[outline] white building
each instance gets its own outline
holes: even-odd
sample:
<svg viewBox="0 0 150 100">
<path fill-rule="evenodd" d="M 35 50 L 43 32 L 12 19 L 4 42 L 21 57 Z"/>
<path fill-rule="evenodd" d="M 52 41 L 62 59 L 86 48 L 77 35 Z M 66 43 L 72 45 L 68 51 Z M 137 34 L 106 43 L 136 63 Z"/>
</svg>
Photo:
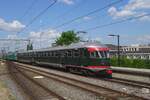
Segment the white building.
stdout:
<svg viewBox="0 0 150 100">
<path fill-rule="evenodd" d="M 144 45 L 143 46 L 141 45 L 134 45 L 130 46 L 122 47 L 122 51 L 123 55 L 127 57 L 127 58 L 140 59 L 150 59 L 150 46 L 146 45 L 148 46 Z"/>
</svg>

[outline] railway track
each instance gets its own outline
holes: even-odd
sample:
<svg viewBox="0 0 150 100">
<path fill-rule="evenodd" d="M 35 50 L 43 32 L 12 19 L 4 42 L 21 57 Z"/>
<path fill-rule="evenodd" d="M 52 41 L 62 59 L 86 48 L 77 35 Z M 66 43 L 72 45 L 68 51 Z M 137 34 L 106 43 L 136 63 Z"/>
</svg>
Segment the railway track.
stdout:
<svg viewBox="0 0 150 100">
<path fill-rule="evenodd" d="M 12 77 L 17 83 L 22 89 L 23 87 L 24 92 L 28 95 L 29 95 L 31 100 L 50 100 L 48 99 L 52 100 L 50 99 L 59 100 L 65 100 L 64 98 L 57 94 L 47 88 L 43 86 L 39 83 L 36 82 L 36 81 L 29 77 L 20 70 L 19 69 L 15 64 L 8 62 L 7 63 L 8 69 Z"/>
<path fill-rule="evenodd" d="M 113 77 L 112 79 L 104 79 L 105 81 L 109 81 L 117 83 L 122 83 L 120 84 L 128 85 L 129 87 L 129 85 L 134 87 L 141 88 L 146 88 L 150 89 L 150 83 L 143 82 L 132 80 L 125 79 Z"/>
<path fill-rule="evenodd" d="M 79 80 L 67 77 L 52 73 L 37 69 L 29 67 L 28 65 L 20 64 L 15 64 L 16 68 L 17 66 L 19 70 L 20 69 L 32 72 L 43 76 L 65 84 L 73 86 L 81 89 L 87 91 L 91 92 L 98 96 L 102 96 L 107 100 L 123 100 L 121 99 L 125 100 L 123 99 L 132 100 L 147 100 L 144 98 L 133 95 L 118 91 L 107 88 L 100 86 L 89 83 Z"/>
</svg>

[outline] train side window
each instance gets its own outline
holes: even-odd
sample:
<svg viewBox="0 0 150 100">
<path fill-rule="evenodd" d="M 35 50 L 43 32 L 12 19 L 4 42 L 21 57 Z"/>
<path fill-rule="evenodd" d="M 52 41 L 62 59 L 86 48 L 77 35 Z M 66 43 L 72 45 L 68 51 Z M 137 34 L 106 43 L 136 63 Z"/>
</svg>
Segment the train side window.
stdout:
<svg viewBox="0 0 150 100">
<path fill-rule="evenodd" d="M 80 51 L 78 50 L 74 50 L 73 53 L 74 58 L 75 57 L 79 57 L 80 55 Z"/>
<path fill-rule="evenodd" d="M 61 55 L 61 57 L 65 57 L 65 51 L 63 50 L 64 51 L 60 51 Z"/>
<path fill-rule="evenodd" d="M 43 52 L 43 57 L 47 56 L 46 55 L 46 52 Z"/>
<path fill-rule="evenodd" d="M 47 57 L 47 52 L 44 52 L 44 57 Z"/>
<path fill-rule="evenodd" d="M 42 56 L 40 51 L 39 53 L 39 57 L 41 57 Z"/>
<path fill-rule="evenodd" d="M 58 57 L 58 51 L 55 51 L 55 57 Z"/>
<path fill-rule="evenodd" d="M 54 57 L 56 57 L 56 51 L 54 51 Z"/>
<path fill-rule="evenodd" d="M 37 53 L 38 57 L 40 57 L 40 53 L 38 51 Z"/>
<path fill-rule="evenodd" d="M 49 58 L 49 52 L 47 50 L 47 55 Z"/>
<path fill-rule="evenodd" d="M 52 55 L 51 50 L 49 53 L 48 53 L 51 58 Z"/>
<path fill-rule="evenodd" d="M 27 53 L 29 54 L 29 57 L 31 57 L 31 53 Z"/>
<path fill-rule="evenodd" d="M 34 57 L 37 57 L 37 52 L 34 52 Z"/>
<path fill-rule="evenodd" d="M 72 57 L 72 50 L 68 50 L 67 52 L 67 56 L 70 57 Z"/>
<path fill-rule="evenodd" d="M 41 57 L 43 57 L 43 52 L 41 52 Z"/>
<path fill-rule="evenodd" d="M 66 49 L 64 52 L 64 56 L 67 57 L 68 55 L 68 51 Z"/>
<path fill-rule="evenodd" d="M 43 52 L 43 57 L 47 56 L 46 55 L 46 52 Z"/>
<path fill-rule="evenodd" d="M 26 57 L 29 57 L 29 53 L 26 53 Z"/>
<path fill-rule="evenodd" d="M 47 52 L 45 52 L 45 56 L 48 57 Z"/>
<path fill-rule="evenodd" d="M 54 56 L 54 52 L 52 50 L 51 54 L 52 58 Z"/>
<path fill-rule="evenodd" d="M 44 52 L 41 52 L 43 58 L 44 55 Z"/>
</svg>

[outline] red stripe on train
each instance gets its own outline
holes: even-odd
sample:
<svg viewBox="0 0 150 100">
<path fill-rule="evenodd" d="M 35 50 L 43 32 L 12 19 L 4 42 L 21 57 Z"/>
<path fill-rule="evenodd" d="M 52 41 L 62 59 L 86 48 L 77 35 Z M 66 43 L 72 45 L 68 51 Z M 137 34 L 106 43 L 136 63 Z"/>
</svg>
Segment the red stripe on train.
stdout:
<svg viewBox="0 0 150 100">
<path fill-rule="evenodd" d="M 110 68 L 110 66 L 88 66 L 85 68 L 94 68 L 92 69 L 97 68 Z"/>
</svg>

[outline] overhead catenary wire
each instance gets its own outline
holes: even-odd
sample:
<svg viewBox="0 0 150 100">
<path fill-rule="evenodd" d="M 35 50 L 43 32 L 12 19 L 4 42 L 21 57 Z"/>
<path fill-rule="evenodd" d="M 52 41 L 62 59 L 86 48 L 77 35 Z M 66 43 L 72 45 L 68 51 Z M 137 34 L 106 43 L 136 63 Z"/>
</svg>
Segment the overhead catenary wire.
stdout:
<svg viewBox="0 0 150 100">
<path fill-rule="evenodd" d="M 25 28 L 23 28 L 20 32 L 19 30 L 18 34 L 22 32 L 28 27 L 36 20 L 42 15 L 50 8 L 55 4 L 56 4 L 57 0 L 52 0 L 55 2 L 52 3 L 47 7 L 43 10 L 36 16 L 27 24 Z"/>
<path fill-rule="evenodd" d="M 80 3 L 76 5 L 70 9 L 61 14 L 60 14 L 53 19 L 54 21 L 58 21 L 58 19 L 62 19 L 71 13 L 72 11 L 81 7 L 82 4 L 82 6 L 86 3 L 88 3 L 86 1 L 82 0 L 81 3 Z M 45 26 L 47 25 L 43 25 L 41 26 Z M 39 27 L 41 27 L 40 25 Z"/>
<path fill-rule="evenodd" d="M 84 2 L 84 4 L 87 3 L 85 0 L 82 0 L 80 4 L 77 5 L 63 13 L 57 16 L 56 19 L 61 18 L 63 18 L 74 10 L 80 8 L 82 4 L 82 7 Z"/>
<path fill-rule="evenodd" d="M 118 0 L 105 6 L 94 10 L 86 14 L 80 16 L 72 19 L 59 25 L 54 27 L 53 29 L 56 29 L 69 24 L 77 20 L 85 17 L 93 14 L 101 11 L 107 8 L 112 6 L 113 5 L 117 4 L 123 1 L 124 0 Z"/>
<path fill-rule="evenodd" d="M 110 26 L 116 24 L 122 23 L 128 21 L 136 19 L 139 19 L 146 16 L 150 16 L 150 13 L 145 14 L 141 15 L 140 15 L 128 18 L 127 18 L 117 21 L 106 24 L 97 26 L 83 30 L 85 31 L 89 31 L 94 30 L 105 27 Z"/>
<path fill-rule="evenodd" d="M 24 13 L 20 19 L 20 20 L 24 19 L 24 18 L 29 12 L 37 2 L 39 0 L 33 0 L 31 4 Z"/>
</svg>

